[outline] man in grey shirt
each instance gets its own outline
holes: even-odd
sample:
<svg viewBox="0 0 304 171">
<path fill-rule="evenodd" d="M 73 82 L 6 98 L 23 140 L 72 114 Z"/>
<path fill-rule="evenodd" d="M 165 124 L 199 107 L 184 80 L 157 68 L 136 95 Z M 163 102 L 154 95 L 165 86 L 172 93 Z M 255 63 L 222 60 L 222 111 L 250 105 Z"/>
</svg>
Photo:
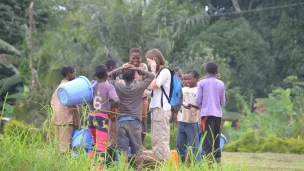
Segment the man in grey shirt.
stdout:
<svg viewBox="0 0 304 171">
<path fill-rule="evenodd" d="M 118 105 L 117 126 L 117 147 L 118 151 L 124 152 L 127 156 L 129 147 L 131 147 L 131 151 L 132 155 L 140 156 L 142 152 L 141 127 L 142 111 L 142 96 L 145 90 L 150 84 L 155 77 L 155 75 L 147 71 L 137 68 L 132 65 L 126 65 L 115 70 L 109 73 L 109 81 L 115 88 L 118 95 L 120 99 L 120 104 Z M 143 81 L 139 81 L 135 80 L 135 71 L 141 72 L 143 74 L 147 76 Z M 117 80 L 116 77 L 121 73 L 123 80 Z"/>
</svg>

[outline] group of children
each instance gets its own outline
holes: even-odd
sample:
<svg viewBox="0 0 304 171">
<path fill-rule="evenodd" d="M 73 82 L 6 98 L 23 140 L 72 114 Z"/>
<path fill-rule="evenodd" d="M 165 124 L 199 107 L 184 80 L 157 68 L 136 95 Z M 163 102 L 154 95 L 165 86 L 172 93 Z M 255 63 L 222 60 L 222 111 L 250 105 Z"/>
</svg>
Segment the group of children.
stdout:
<svg viewBox="0 0 304 171">
<path fill-rule="evenodd" d="M 90 105 L 90 109 L 88 123 L 89 130 L 96 145 L 96 151 L 99 157 L 104 159 L 107 156 L 113 160 L 115 155 L 114 151 L 116 150 L 127 156 L 129 149 L 131 149 L 131 154 L 135 156 L 137 164 L 143 163 L 142 153 L 144 149 L 143 144 L 147 128 L 147 119 L 148 107 L 151 112 L 151 131 L 152 149 L 156 158 L 160 161 L 163 161 L 170 158 L 170 129 L 171 107 L 169 101 L 165 96 L 170 93 L 171 81 L 171 72 L 165 65 L 165 60 L 161 52 L 157 49 L 153 49 L 147 52 L 146 57 L 150 72 L 148 71 L 148 67 L 142 61 L 142 52 L 137 48 L 130 49 L 130 61 L 121 67 L 113 60 L 107 60 L 104 66 L 103 64 L 95 66 L 95 75 L 97 83 L 94 89 L 94 95 L 93 100 Z M 197 161 L 201 161 L 201 155 L 199 155 L 199 138 L 202 130 L 206 137 L 203 144 L 204 155 L 213 154 L 217 161 L 220 162 L 221 153 L 219 149 L 220 129 L 222 113 L 221 106 L 225 105 L 225 90 L 224 83 L 215 77 L 218 72 L 217 65 L 213 62 L 206 64 L 205 71 L 206 77 L 200 80 L 198 72 L 194 70 L 190 71 L 185 74 L 177 73 L 181 78 L 183 86 L 182 91 L 181 108 L 176 117 L 178 122 L 177 149 L 184 163 L 190 151 L 188 147 L 191 146 Z M 79 127 L 80 117 L 79 112 L 75 106 L 70 107 L 64 106 L 59 102 L 56 89 L 52 97 L 52 107 L 54 111 L 54 121 L 56 136 L 59 143 L 60 154 L 68 152 L 72 134 L 74 128 Z M 61 75 L 64 77 L 63 84 L 76 78 L 76 72 L 74 68 L 70 66 L 62 67 Z M 150 107 L 148 103 L 148 96 L 151 96 Z"/>
</svg>

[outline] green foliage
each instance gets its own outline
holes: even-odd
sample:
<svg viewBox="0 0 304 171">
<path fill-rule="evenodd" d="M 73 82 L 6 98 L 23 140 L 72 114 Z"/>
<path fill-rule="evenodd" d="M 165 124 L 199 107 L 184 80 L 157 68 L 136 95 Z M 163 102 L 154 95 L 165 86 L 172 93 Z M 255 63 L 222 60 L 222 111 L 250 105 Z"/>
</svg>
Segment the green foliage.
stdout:
<svg viewBox="0 0 304 171">
<path fill-rule="evenodd" d="M 29 12 L 29 8 L 30 0 L 24 0 L 14 1 L 8 0 L 4 0 L 0 2 L 0 18 L 2 19 L 0 22 L 0 38 L 12 45 L 18 45 L 22 44 L 24 30 L 23 32 L 22 28 L 23 24 L 28 24 Z M 36 30 L 41 31 L 46 30 L 44 28 L 51 19 L 49 17 L 51 14 L 50 10 L 52 2 L 42 0 L 38 1 L 34 1 L 35 5 L 34 6 L 34 11 L 35 11 L 34 15 Z M 0 47 L 0 53 L 2 50 Z"/>
<path fill-rule="evenodd" d="M 27 143 L 31 143 L 37 141 L 37 140 L 41 140 L 42 136 L 42 131 L 34 127 L 35 126 L 25 124 L 16 120 L 11 120 L 13 121 L 9 121 L 5 126 L 4 131 L 4 136 L 7 137 L 16 137 L 19 141 Z"/>
<path fill-rule="evenodd" d="M 49 111 L 48 107 L 50 103 L 52 95 L 55 90 L 55 87 L 40 87 L 36 89 L 34 90 L 36 91 L 31 91 L 27 93 L 20 98 L 17 103 L 18 104 L 15 109 L 16 115 L 16 119 L 24 121 L 27 123 L 34 124 L 38 127 L 41 128 L 43 124 L 48 117 L 49 115 Z"/>
<path fill-rule="evenodd" d="M 304 139 L 300 138 L 301 137 L 293 138 L 284 138 L 273 136 L 275 135 L 260 136 L 256 130 L 252 130 L 246 132 L 237 140 L 227 144 L 224 148 L 224 151 L 237 152 L 264 152 L 285 153 L 289 153 L 304 154 Z"/>
</svg>

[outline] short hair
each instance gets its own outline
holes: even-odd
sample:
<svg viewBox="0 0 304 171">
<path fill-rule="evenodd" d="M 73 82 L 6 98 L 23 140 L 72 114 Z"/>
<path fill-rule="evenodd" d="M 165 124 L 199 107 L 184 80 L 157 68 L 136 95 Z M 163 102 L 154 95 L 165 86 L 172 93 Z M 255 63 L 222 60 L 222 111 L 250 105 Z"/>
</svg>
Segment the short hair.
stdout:
<svg viewBox="0 0 304 171">
<path fill-rule="evenodd" d="M 108 70 L 106 66 L 107 65 L 100 64 L 98 65 L 96 65 L 95 68 L 95 75 L 98 79 L 102 79 L 106 77 Z"/>
<path fill-rule="evenodd" d="M 192 74 L 194 78 L 195 78 L 199 79 L 199 75 L 198 71 L 194 70 L 191 70 L 186 73 L 188 74 Z"/>
<path fill-rule="evenodd" d="M 117 62 L 113 59 L 109 59 L 105 62 L 105 66 L 106 66 L 108 70 L 110 70 L 116 66 L 117 64 Z"/>
<path fill-rule="evenodd" d="M 128 81 L 133 81 L 134 79 L 134 72 L 135 74 L 134 70 L 133 70 L 129 68 L 124 68 L 122 71 L 122 76 L 123 80 Z"/>
<path fill-rule="evenodd" d="M 205 70 L 207 73 L 212 74 L 217 74 L 218 72 L 218 65 L 214 62 L 208 62 L 206 65 Z"/>
<path fill-rule="evenodd" d="M 75 68 L 71 66 L 64 66 L 64 68 L 63 66 L 61 70 L 61 74 L 64 78 L 65 77 L 70 73 L 74 73 L 75 72 Z"/>
<path fill-rule="evenodd" d="M 142 55 L 142 53 L 140 49 L 138 48 L 131 48 L 130 52 L 129 53 L 130 56 L 132 53 L 138 53 Z"/>
<path fill-rule="evenodd" d="M 178 67 L 174 67 L 172 70 L 176 72 L 182 72 L 182 69 Z"/>
</svg>

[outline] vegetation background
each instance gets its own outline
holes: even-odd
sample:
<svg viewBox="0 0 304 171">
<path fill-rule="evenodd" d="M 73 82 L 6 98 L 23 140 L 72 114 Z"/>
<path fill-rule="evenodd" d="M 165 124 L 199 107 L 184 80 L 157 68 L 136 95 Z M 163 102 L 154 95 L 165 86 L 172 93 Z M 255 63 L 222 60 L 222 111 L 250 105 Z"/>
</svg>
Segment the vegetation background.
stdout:
<svg viewBox="0 0 304 171">
<path fill-rule="evenodd" d="M 84 75 L 92 79 L 94 66 L 108 59 L 113 58 L 121 64 L 129 60 L 128 51 L 133 47 L 139 47 L 144 52 L 152 48 L 158 48 L 163 52 L 169 66 L 179 66 L 185 71 L 196 69 L 203 75 L 203 65 L 209 61 L 216 61 L 219 65 L 222 78 L 226 85 L 227 104 L 224 109 L 223 132 L 229 142 L 223 150 L 239 152 L 259 152 L 304 153 L 303 139 L 304 135 L 304 88 L 304 0 L 166 0 L 162 1 L 150 0 L 45 0 L 1 0 L 0 5 L 0 101 L 1 117 L 8 117 L 22 122 L 14 125 L 26 123 L 41 130 L 47 122 L 50 114 L 46 106 L 50 103 L 51 95 L 61 80 L 59 72 L 62 65 L 75 65 L 78 75 Z M 175 140 L 173 128 L 171 145 L 174 149 Z M 150 146 L 148 139 L 145 145 Z M 2 120 L 0 128 L 5 124 Z"/>
</svg>

